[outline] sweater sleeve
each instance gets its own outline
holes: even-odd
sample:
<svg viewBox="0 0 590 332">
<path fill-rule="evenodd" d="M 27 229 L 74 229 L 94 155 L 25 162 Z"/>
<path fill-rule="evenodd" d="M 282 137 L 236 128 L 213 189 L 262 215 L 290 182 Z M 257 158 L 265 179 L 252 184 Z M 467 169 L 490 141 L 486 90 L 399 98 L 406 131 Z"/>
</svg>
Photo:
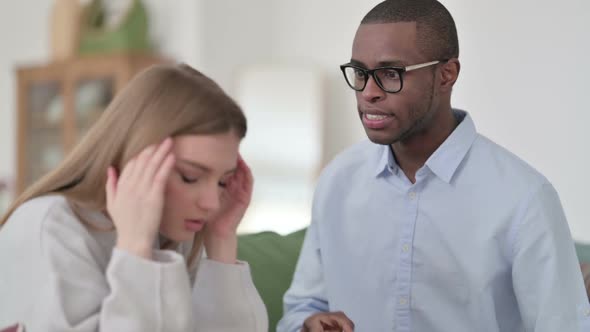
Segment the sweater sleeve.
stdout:
<svg viewBox="0 0 590 332">
<path fill-rule="evenodd" d="M 268 319 L 266 309 L 252 281 L 249 265 L 245 262 L 239 262 L 235 264 L 226 264 L 207 259 L 203 259 L 200 263 L 193 291 L 193 300 L 195 311 L 194 317 L 200 329 L 211 332 L 268 332 Z"/>
<path fill-rule="evenodd" d="M 193 331 L 194 324 L 192 315 L 191 292 L 185 265 L 182 256 L 172 251 L 154 251 L 154 260 L 147 260 L 118 249 L 114 249 L 105 269 L 101 265 L 99 247 L 90 237 L 80 225 L 69 223 L 63 222 L 47 222 L 41 234 L 41 245 L 46 281 L 40 288 L 40 295 L 36 305 L 32 321 L 26 324 L 27 331 L 89 331 Z"/>
<path fill-rule="evenodd" d="M 197 280 L 192 288 L 183 254 L 168 250 L 153 250 L 153 260 L 148 260 L 113 247 L 113 234 L 97 233 L 87 228 L 72 212 L 63 200 L 51 199 L 28 204 L 12 216 L 7 229 L 2 229 L 0 247 L 5 254 L 0 254 L 0 263 L 10 264 L 12 273 L 0 274 L 0 296 L 0 307 L 7 304 L 6 298 L 11 298 L 9 310 L 0 310 L 0 323 L 24 322 L 27 332 L 61 332 L 140 331 L 144 332 L 177 331 L 181 332 L 208 331 L 267 331 L 266 310 L 252 282 L 248 265 L 244 263 L 228 265 L 203 259 L 198 269 Z M 19 253 L 20 258 L 8 252 Z"/>
</svg>

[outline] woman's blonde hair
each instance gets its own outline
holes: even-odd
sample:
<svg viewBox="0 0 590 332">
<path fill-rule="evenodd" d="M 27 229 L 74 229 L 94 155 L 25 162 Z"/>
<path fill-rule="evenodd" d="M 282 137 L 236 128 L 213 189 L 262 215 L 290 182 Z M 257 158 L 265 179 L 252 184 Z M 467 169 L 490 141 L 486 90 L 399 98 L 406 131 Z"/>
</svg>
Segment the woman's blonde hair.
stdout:
<svg viewBox="0 0 590 332">
<path fill-rule="evenodd" d="M 118 94 L 84 138 L 57 168 L 36 182 L 17 197 L 6 213 L 0 220 L 1 228 L 18 206 L 29 200 L 46 194 L 55 193 L 65 196 L 72 207 L 96 211 L 106 211 L 106 195 L 105 188 L 107 169 L 111 165 L 120 170 L 132 158 L 149 145 L 159 143 L 167 137 L 182 135 L 205 135 L 223 133 L 232 131 L 240 138 L 245 137 L 247 125 L 246 119 L 240 107 L 213 81 L 198 71 L 185 64 L 179 65 L 158 65 L 150 67 L 139 74 Z M 194 262 L 202 246 L 201 236 L 196 235 L 190 256 L 186 259 L 189 266 Z"/>
</svg>

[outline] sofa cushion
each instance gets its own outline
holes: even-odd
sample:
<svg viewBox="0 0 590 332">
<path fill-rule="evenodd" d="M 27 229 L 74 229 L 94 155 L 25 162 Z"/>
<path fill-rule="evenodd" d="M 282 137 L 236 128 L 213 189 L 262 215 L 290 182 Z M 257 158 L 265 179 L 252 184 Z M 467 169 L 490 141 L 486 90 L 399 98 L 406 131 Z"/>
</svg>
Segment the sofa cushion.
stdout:
<svg viewBox="0 0 590 332">
<path fill-rule="evenodd" d="M 579 261 L 582 263 L 590 263 L 590 244 L 586 244 L 580 243 L 579 242 L 575 244 L 576 252 L 578 256 Z"/>
<path fill-rule="evenodd" d="M 282 298 L 291 283 L 293 275 L 305 233 L 305 229 L 283 236 L 273 232 L 264 232 L 239 236 L 238 245 L 238 259 L 248 262 L 251 268 L 251 272 L 254 283 L 267 309 L 269 317 L 269 331 L 275 331 L 276 325 L 282 316 L 283 310 Z"/>
</svg>

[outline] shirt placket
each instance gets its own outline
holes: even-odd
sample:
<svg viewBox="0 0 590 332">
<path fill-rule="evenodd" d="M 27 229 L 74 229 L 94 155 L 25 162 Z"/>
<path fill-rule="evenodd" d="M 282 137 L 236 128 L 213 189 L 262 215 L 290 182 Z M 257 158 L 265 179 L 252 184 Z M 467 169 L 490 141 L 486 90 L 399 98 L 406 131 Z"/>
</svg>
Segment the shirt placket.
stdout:
<svg viewBox="0 0 590 332">
<path fill-rule="evenodd" d="M 397 285 L 396 290 L 396 308 L 395 321 L 396 331 L 401 332 L 411 332 L 411 318 L 410 314 L 411 292 L 412 259 L 413 247 L 413 242 L 415 226 L 418 210 L 419 194 L 415 185 L 407 191 L 405 198 L 407 202 L 406 220 L 403 223 L 400 235 L 399 256 Z"/>
</svg>

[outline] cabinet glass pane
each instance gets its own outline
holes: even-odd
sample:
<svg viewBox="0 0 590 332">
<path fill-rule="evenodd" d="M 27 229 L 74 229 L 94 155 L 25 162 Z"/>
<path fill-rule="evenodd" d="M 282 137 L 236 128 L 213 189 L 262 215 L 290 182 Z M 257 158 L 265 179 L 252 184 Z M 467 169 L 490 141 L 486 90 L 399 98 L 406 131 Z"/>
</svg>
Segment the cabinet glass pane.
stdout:
<svg viewBox="0 0 590 332">
<path fill-rule="evenodd" d="M 81 81 L 76 87 L 75 98 L 75 105 L 76 121 L 79 137 L 80 139 L 96 121 L 106 108 L 113 97 L 114 93 L 114 83 L 112 79 L 108 78 L 101 78 L 99 79 L 90 79 Z"/>
<path fill-rule="evenodd" d="M 51 170 L 58 165 L 63 158 L 62 131 L 63 109 L 63 99 L 60 93 L 60 87 L 58 82 L 38 82 L 30 85 L 27 96 L 28 113 L 25 132 L 27 136 L 26 139 L 27 144 L 26 149 L 26 172 L 25 185 L 29 185 Z"/>
<path fill-rule="evenodd" d="M 31 84 L 29 88 L 27 104 L 29 107 L 27 110 L 28 128 L 28 132 L 35 129 L 52 129 L 61 130 L 63 115 L 63 99 L 60 93 L 60 85 L 56 82 L 40 82 Z"/>
<path fill-rule="evenodd" d="M 34 182 L 57 166 L 62 160 L 64 156 L 62 141 L 62 135 L 60 132 L 45 130 L 40 130 L 29 135 L 27 151 L 28 169 L 27 174 L 26 185 L 30 185 Z"/>
</svg>

